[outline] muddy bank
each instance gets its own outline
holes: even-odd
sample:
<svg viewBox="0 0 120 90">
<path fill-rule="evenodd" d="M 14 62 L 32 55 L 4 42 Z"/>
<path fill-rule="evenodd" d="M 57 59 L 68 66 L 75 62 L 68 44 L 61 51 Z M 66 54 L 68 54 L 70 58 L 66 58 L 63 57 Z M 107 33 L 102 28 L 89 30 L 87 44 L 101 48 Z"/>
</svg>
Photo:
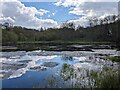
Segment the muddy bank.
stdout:
<svg viewBox="0 0 120 90">
<path fill-rule="evenodd" d="M 117 45 L 81 45 L 77 44 L 73 45 L 45 45 L 33 44 L 35 45 L 31 44 L 27 45 L 29 44 L 25 45 L 18 45 L 14 47 L 12 46 L 3 46 L 1 50 L 4 51 L 9 51 L 7 52 L 12 51 L 19 51 L 23 50 L 28 51 L 38 50 L 53 51 L 89 51 L 93 52 L 92 49 L 117 49 L 116 46 Z"/>
</svg>

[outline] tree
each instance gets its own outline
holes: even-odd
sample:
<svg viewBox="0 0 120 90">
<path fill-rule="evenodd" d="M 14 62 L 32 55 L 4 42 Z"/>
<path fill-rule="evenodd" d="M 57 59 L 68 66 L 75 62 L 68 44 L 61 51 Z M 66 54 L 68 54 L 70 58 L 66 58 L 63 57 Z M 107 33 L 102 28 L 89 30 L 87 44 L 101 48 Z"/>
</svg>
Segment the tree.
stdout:
<svg viewBox="0 0 120 90">
<path fill-rule="evenodd" d="M 77 30 L 79 30 L 83 29 L 83 27 L 79 25 L 77 26 Z"/>
<path fill-rule="evenodd" d="M 61 27 L 64 28 L 70 28 L 75 29 L 75 24 L 72 22 L 67 22 L 63 23 Z"/>
</svg>

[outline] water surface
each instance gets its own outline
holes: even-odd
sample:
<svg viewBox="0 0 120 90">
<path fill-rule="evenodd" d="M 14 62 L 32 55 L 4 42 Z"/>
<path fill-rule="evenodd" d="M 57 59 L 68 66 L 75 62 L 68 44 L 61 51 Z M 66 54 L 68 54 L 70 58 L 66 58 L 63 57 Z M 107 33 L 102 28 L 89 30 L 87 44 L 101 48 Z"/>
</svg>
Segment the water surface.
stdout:
<svg viewBox="0 0 120 90">
<path fill-rule="evenodd" d="M 0 64 L 2 64 L 2 68 L 0 71 L 0 76 L 2 79 L 2 87 L 5 88 L 42 88 L 46 87 L 50 88 L 54 87 L 61 88 L 77 86 L 78 87 L 90 87 L 95 85 L 95 79 L 91 78 L 94 76 L 94 78 L 97 72 L 97 75 L 105 75 L 107 71 L 117 73 L 118 68 L 119 64 L 116 62 L 109 61 L 107 57 L 110 56 L 119 56 L 120 54 L 120 52 L 115 50 L 109 49 L 93 49 L 94 52 L 86 51 L 71 51 L 73 52 L 67 51 L 56 52 L 52 51 L 43 51 L 39 50 L 26 52 L 26 51 L 6 52 L 1 52 L 2 55 L 1 58 Z"/>
</svg>

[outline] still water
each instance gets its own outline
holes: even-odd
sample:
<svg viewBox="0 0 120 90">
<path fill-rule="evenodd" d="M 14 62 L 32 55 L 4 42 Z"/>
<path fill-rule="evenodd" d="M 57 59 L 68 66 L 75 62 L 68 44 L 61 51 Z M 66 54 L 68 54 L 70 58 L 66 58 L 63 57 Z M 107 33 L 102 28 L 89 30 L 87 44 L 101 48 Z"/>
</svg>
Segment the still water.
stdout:
<svg viewBox="0 0 120 90">
<path fill-rule="evenodd" d="M 113 62 L 108 59 L 107 57 L 112 56 L 119 56 L 120 54 L 120 52 L 115 50 L 107 49 L 93 49 L 94 52 L 86 51 L 71 51 L 73 52 L 67 51 L 56 52 L 52 51 L 40 51 L 42 50 L 31 51 L 25 52 L 27 51 L 6 52 L 1 52 L 0 54 L 2 55 L 1 57 L 0 64 L 2 65 L 2 69 L 0 71 L 0 78 L 2 78 L 2 87 L 5 88 L 46 88 L 44 87 L 51 88 L 59 88 L 78 87 L 94 87 L 95 85 L 95 80 L 96 76 L 103 75 L 103 77 L 106 73 L 110 72 L 113 73 L 117 73 L 118 68 L 119 64 L 117 62 Z"/>
</svg>

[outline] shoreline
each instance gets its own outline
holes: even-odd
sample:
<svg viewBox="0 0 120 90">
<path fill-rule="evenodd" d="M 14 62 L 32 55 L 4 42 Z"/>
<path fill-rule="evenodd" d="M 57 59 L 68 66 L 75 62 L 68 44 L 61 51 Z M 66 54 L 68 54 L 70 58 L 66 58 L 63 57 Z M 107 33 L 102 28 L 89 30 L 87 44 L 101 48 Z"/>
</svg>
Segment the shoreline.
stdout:
<svg viewBox="0 0 120 90">
<path fill-rule="evenodd" d="M 111 42 L 104 43 L 106 42 L 102 43 L 98 42 L 92 42 L 90 45 L 90 42 L 86 43 L 85 42 L 83 43 L 84 42 L 80 43 L 81 42 L 75 43 L 70 42 L 68 43 L 54 43 L 56 42 L 52 43 L 48 42 L 44 43 L 33 43 L 28 42 L 24 43 L 20 43 L 16 45 L 17 44 L 11 45 L 3 45 L 1 48 L 1 50 L 2 52 L 7 51 L 24 51 L 22 50 L 29 51 L 38 50 L 53 51 L 89 51 L 93 52 L 92 49 L 117 49 L 119 51 L 120 49 L 118 48 L 117 47 L 115 43 L 109 43 Z"/>
</svg>

